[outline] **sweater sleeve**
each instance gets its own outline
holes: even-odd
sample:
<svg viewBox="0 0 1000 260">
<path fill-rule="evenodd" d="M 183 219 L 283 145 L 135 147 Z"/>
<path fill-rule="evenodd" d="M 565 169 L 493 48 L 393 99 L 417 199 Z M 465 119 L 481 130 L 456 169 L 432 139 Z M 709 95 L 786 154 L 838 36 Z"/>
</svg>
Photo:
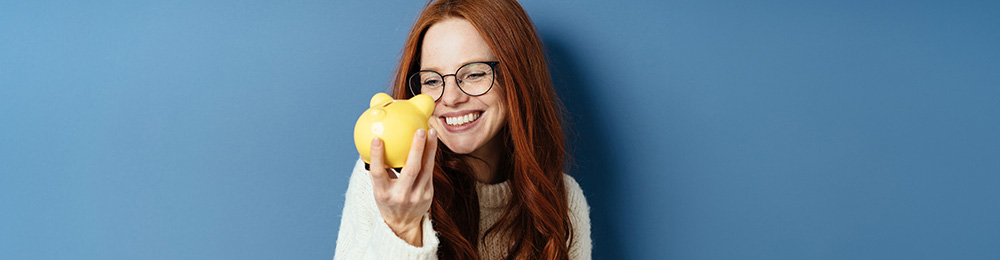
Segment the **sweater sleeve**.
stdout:
<svg viewBox="0 0 1000 260">
<path fill-rule="evenodd" d="M 388 226 L 380 214 L 374 199 L 373 190 L 369 173 L 364 167 L 364 163 L 359 159 L 355 166 L 349 182 L 336 245 L 334 259 L 437 259 L 436 253 L 439 242 L 431 222 L 429 214 L 425 215 L 423 222 L 422 247 L 413 246 L 397 236 Z"/>
<path fill-rule="evenodd" d="M 590 213 L 590 208 L 579 185 L 574 178 L 568 175 L 564 175 L 569 211 L 569 217 L 573 232 L 572 242 L 569 246 L 569 259 L 592 259 L 592 247 Z"/>
</svg>

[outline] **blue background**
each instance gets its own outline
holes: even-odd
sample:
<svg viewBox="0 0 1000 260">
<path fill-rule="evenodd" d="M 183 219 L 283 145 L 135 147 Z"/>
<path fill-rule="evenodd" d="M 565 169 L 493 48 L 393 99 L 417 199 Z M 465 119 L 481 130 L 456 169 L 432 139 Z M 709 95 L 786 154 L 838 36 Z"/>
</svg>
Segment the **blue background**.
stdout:
<svg viewBox="0 0 1000 260">
<path fill-rule="evenodd" d="M 1000 259 L 1000 13 L 1000 5 L 987 1 L 585 1 L 524 1 L 546 44 L 556 82 L 572 121 L 575 174 L 592 206 L 594 253 L 597 259 Z M 333 255 L 348 175 L 357 155 L 352 142 L 352 124 L 373 93 L 386 89 L 404 37 L 423 4 L 419 1 L 42 1 L 0 1 L 0 259 L 329 259 Z"/>
</svg>

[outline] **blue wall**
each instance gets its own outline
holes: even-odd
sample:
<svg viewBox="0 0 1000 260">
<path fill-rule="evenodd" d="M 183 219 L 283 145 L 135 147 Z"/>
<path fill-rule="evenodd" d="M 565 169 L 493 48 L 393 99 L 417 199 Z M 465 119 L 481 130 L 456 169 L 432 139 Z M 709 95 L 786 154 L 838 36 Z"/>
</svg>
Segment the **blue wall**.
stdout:
<svg viewBox="0 0 1000 260">
<path fill-rule="evenodd" d="M 556 81 L 573 123 L 574 171 L 593 208 L 595 258 L 609 259 L 1000 259 L 1000 18 L 1000 5 L 983 1 L 589 1 L 524 1 L 547 45 Z M 331 259 L 349 172 L 356 157 L 351 136 L 354 121 L 372 94 L 385 89 L 404 37 L 421 6 L 421 1 L 364 2 L 320 1 L 2 1 L 0 9 L 0 259 Z"/>
</svg>

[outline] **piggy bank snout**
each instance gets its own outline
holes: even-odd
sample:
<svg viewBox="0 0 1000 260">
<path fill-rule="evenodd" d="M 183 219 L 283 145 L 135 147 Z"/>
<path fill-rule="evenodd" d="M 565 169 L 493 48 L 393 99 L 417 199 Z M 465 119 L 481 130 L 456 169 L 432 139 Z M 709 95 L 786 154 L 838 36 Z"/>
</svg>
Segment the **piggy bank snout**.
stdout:
<svg viewBox="0 0 1000 260">
<path fill-rule="evenodd" d="M 368 113 L 369 120 L 374 121 L 379 121 L 383 120 L 386 116 L 387 112 L 384 109 L 376 107 L 375 108 L 371 108 Z"/>
</svg>

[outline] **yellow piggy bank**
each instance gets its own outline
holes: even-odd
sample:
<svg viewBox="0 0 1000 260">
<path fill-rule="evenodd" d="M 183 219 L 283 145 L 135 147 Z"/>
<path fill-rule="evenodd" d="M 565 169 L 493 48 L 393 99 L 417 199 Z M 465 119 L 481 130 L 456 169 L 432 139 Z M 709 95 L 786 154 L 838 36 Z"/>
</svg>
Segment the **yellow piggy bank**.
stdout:
<svg viewBox="0 0 1000 260">
<path fill-rule="evenodd" d="M 387 167 L 398 168 L 404 167 L 416 129 L 428 130 L 428 121 L 433 112 L 435 103 L 432 97 L 424 94 L 415 96 L 408 100 L 395 100 L 386 93 L 378 93 L 372 97 L 369 109 L 362 114 L 355 125 L 354 136 L 357 149 L 364 161 L 370 164 L 370 146 L 374 137 L 382 138 L 384 149 L 384 162 Z"/>
</svg>

